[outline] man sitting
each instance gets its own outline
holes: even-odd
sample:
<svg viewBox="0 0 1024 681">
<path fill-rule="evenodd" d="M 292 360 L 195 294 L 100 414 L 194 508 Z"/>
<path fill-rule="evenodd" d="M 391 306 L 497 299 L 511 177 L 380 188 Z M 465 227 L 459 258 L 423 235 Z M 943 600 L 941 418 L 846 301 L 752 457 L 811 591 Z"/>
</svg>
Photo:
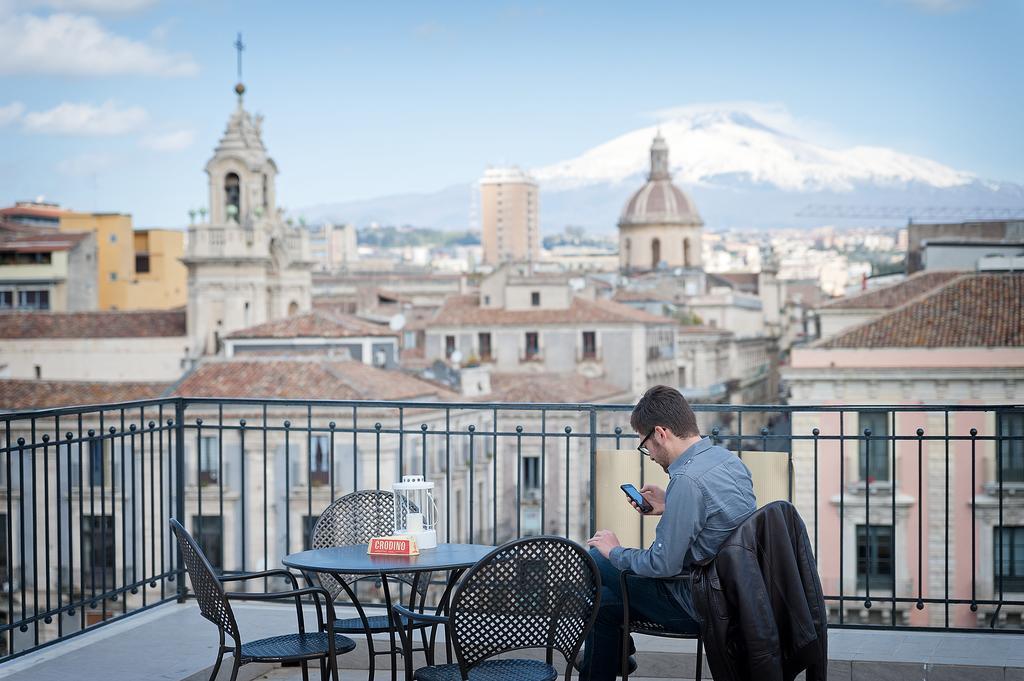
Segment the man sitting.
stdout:
<svg viewBox="0 0 1024 681">
<path fill-rule="evenodd" d="M 670 477 L 666 490 L 648 483 L 640 492 L 653 508 L 647 515 L 660 515 L 654 542 L 648 550 L 622 547 L 613 531 L 599 530 L 588 542 L 602 576 L 601 602 L 595 625 L 587 638 L 581 669 L 581 681 L 612 681 L 621 669 L 621 625 L 623 618 L 619 573 L 627 568 L 641 576 L 630 580 L 630 607 L 635 616 L 660 624 L 671 632 L 696 634 L 700 631 L 698 618 L 687 581 L 662 582 L 656 579 L 678 575 L 693 564 L 713 559 L 723 541 L 757 508 L 750 471 L 735 454 L 699 435 L 695 414 L 683 396 L 674 388 L 661 385 L 650 388 L 635 406 L 630 419 L 631 426 L 642 439 L 637 449 L 663 468 Z"/>
</svg>

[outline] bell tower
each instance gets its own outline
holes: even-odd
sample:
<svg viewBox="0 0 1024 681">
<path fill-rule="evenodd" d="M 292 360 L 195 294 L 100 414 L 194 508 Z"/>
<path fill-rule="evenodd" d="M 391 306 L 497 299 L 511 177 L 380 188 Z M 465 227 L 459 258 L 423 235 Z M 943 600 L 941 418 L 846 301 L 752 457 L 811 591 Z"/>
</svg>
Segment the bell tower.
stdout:
<svg viewBox="0 0 1024 681">
<path fill-rule="evenodd" d="M 205 167 L 208 178 L 209 221 L 190 224 L 185 262 L 188 269 L 189 293 L 187 318 L 191 357 L 220 353 L 222 339 L 231 332 L 311 309 L 311 262 L 308 231 L 286 224 L 276 205 L 276 163 L 268 154 L 262 139 L 262 116 L 252 116 L 244 107 L 245 86 L 241 81 L 241 55 L 244 48 L 240 33 L 234 45 L 238 53 L 239 81 L 234 89 L 237 101 L 224 133 Z"/>
<path fill-rule="evenodd" d="M 239 57 L 239 81 L 234 88 L 237 96 L 237 105 L 228 122 L 225 132 L 206 167 L 209 180 L 209 200 L 211 223 L 225 225 L 243 225 L 249 222 L 275 216 L 276 210 L 275 190 L 277 169 L 276 163 L 269 156 L 262 140 L 262 116 L 252 116 L 244 107 L 245 86 L 241 81 L 241 53 L 244 48 L 240 34 L 235 44 Z"/>
</svg>

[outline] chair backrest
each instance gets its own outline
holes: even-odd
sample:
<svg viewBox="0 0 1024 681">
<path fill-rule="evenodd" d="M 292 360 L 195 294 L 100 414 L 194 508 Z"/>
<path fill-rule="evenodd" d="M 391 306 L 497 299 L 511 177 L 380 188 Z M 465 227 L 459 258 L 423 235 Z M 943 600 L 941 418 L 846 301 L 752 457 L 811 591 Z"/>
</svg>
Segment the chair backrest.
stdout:
<svg viewBox="0 0 1024 681">
<path fill-rule="evenodd" d="M 463 678 L 468 678 L 469 669 L 481 661 L 507 651 L 530 648 L 547 648 L 547 663 L 552 663 L 552 651 L 557 649 L 568 661 L 574 660 L 596 617 L 601 584 L 598 568 L 588 553 L 579 545 L 564 538 L 542 536 L 514 540 L 491 552 L 467 572 L 453 596 L 451 608 L 451 637 Z"/>
<path fill-rule="evenodd" d="M 203 617 L 216 624 L 222 632 L 237 642 L 239 638 L 237 624 L 222 584 L 216 575 L 212 566 L 195 540 L 177 520 L 172 517 L 169 521 L 170 527 L 178 542 L 184 563 Z"/>
<path fill-rule="evenodd" d="M 322 512 L 314 526 L 310 544 L 313 549 L 353 545 L 368 543 L 371 538 L 393 534 L 395 527 L 394 514 L 395 498 L 392 492 L 379 490 L 363 490 L 350 493 L 336 500 Z M 318 578 L 322 586 L 336 598 L 341 594 L 342 588 L 333 576 L 319 573 Z M 356 582 L 366 575 L 338 575 L 347 583 Z M 415 512 L 415 508 L 405 510 Z"/>
</svg>

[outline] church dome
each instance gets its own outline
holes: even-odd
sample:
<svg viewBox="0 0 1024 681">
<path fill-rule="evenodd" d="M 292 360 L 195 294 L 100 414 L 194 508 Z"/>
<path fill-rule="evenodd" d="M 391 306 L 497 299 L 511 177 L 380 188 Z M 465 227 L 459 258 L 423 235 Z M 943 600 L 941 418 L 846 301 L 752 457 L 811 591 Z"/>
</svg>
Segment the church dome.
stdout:
<svg viewBox="0 0 1024 681">
<path fill-rule="evenodd" d="M 659 134 L 654 140 L 651 149 L 651 170 L 646 184 L 633 194 L 626 204 L 620 217 L 619 226 L 646 225 L 652 224 L 667 225 L 692 225 L 699 226 L 703 223 L 692 200 L 688 195 L 671 182 L 671 176 L 668 169 L 668 146 Z"/>
</svg>

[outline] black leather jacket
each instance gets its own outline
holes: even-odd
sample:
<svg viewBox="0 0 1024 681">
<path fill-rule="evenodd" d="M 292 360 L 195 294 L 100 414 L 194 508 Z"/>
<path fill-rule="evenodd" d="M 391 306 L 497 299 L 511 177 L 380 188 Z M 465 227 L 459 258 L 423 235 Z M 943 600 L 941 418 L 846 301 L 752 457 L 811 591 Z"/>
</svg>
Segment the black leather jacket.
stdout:
<svg viewBox="0 0 1024 681">
<path fill-rule="evenodd" d="M 721 546 L 714 560 L 692 570 L 691 585 L 695 606 L 702 618 L 701 628 L 710 669 L 716 680 L 790 681 L 806 668 L 806 681 L 825 680 L 827 676 L 827 613 L 814 557 L 805 526 L 792 503 L 779 501 L 768 504 L 754 513 L 736 529 Z"/>
</svg>

